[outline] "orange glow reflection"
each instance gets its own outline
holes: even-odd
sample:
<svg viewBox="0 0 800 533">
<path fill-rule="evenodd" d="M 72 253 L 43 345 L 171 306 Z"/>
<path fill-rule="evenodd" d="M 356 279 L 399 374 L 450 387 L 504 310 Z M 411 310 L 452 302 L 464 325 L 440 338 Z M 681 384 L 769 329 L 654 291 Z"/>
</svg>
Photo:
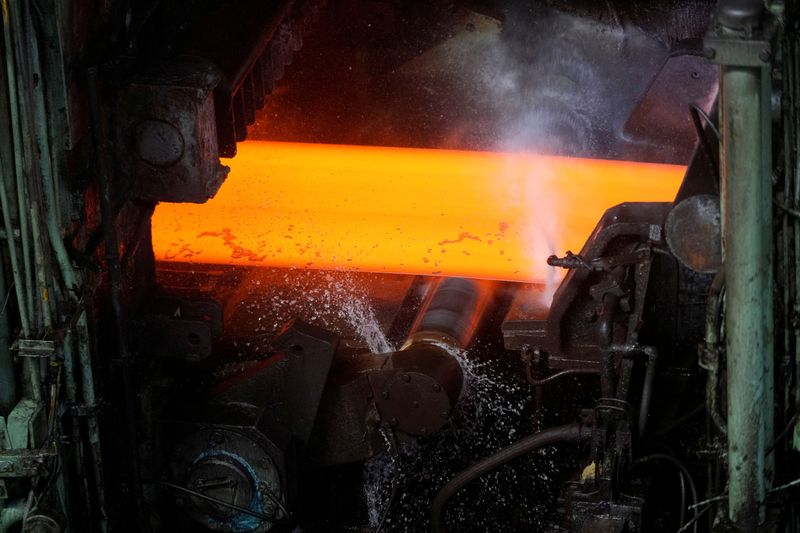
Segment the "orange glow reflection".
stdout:
<svg viewBox="0 0 800 533">
<path fill-rule="evenodd" d="M 458 276 L 521 281 L 542 281 L 546 274 L 548 254 L 579 250 L 606 209 L 624 201 L 667 201 L 673 199 L 685 170 L 683 166 L 502 153 L 247 141 L 238 145 L 238 156 L 224 162 L 231 167 L 230 175 L 215 198 L 202 205 L 161 203 L 152 218 L 155 258 L 168 261 Z"/>
</svg>

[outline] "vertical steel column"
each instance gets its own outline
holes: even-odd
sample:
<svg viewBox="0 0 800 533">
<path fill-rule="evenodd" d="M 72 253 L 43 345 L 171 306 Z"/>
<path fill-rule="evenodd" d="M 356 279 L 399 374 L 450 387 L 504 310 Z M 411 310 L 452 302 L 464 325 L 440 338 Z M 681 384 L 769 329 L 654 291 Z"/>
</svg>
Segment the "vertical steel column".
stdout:
<svg viewBox="0 0 800 533">
<path fill-rule="evenodd" d="M 721 131 L 721 187 L 723 267 L 726 285 L 725 338 L 727 369 L 728 517 L 733 527 L 739 530 L 752 531 L 765 522 L 765 500 L 772 473 L 771 459 L 766 456 L 766 449 L 773 440 L 774 398 L 772 231 L 771 116 L 770 112 L 772 39 L 777 27 L 770 14 L 765 12 L 762 0 L 719 0 L 716 23 L 705 37 L 705 55 L 720 65 L 719 111 Z"/>
<path fill-rule="evenodd" d="M 762 143 L 768 138 L 770 125 L 762 113 L 762 83 L 763 67 L 723 66 L 721 71 L 720 104 L 722 132 L 722 187 L 724 272 L 727 286 L 726 329 L 728 424 L 729 517 L 734 524 L 749 529 L 764 521 L 764 501 L 766 493 L 765 464 L 766 439 L 772 418 L 773 311 L 772 307 L 771 186 L 769 158 L 765 156 Z"/>
</svg>

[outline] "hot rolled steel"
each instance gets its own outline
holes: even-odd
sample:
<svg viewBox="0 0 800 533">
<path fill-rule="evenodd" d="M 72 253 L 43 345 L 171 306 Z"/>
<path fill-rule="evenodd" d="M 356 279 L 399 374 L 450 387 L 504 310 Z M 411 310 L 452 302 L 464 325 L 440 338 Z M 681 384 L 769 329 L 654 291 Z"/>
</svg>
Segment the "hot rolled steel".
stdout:
<svg viewBox="0 0 800 533">
<path fill-rule="evenodd" d="M 238 145 L 238 156 L 223 162 L 231 168 L 230 175 L 215 197 L 204 205 L 159 203 L 151 222 L 155 258 L 161 261 L 289 268 L 397 273 L 517 281 L 545 281 L 550 271 L 545 259 L 558 250 L 579 249 L 607 209 L 622 202 L 672 200 L 686 169 L 682 166 L 548 156 L 533 154 L 247 141 Z"/>
</svg>

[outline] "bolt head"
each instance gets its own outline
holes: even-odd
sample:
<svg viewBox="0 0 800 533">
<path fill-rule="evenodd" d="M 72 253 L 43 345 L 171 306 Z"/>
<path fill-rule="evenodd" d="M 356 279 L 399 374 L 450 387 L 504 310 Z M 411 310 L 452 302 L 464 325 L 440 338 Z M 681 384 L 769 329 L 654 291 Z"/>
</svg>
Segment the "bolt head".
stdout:
<svg viewBox="0 0 800 533">
<path fill-rule="evenodd" d="M 185 144 L 183 137 L 178 127 L 168 121 L 149 119 L 138 124 L 133 131 L 133 142 L 134 150 L 141 160 L 151 165 L 164 168 L 171 167 L 180 161 L 184 154 Z"/>
<path fill-rule="evenodd" d="M 771 58 L 771 54 L 770 50 L 765 48 L 760 51 L 758 55 L 759 59 L 760 60 L 764 62 L 769 62 Z"/>
<path fill-rule="evenodd" d="M 389 394 L 388 391 L 382 391 L 381 395 L 382 399 L 386 400 L 389 398 Z"/>
<path fill-rule="evenodd" d="M 703 51 L 704 55 L 707 59 L 711 59 L 715 58 L 716 54 L 716 50 L 712 47 L 705 47 Z"/>
<path fill-rule="evenodd" d="M 410 375 L 406 374 L 402 374 L 402 380 L 407 383 L 410 382 Z"/>
</svg>

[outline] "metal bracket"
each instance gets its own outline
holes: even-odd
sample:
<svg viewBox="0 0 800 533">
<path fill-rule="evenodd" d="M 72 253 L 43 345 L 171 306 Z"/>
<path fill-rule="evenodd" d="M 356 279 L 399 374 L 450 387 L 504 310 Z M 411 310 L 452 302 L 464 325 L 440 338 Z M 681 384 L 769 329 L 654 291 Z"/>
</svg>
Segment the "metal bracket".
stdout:
<svg viewBox="0 0 800 533">
<path fill-rule="evenodd" d="M 600 272 L 607 272 L 619 266 L 624 266 L 638 263 L 649 259 L 650 255 L 650 248 L 646 247 L 642 247 L 632 252 L 610 256 L 599 257 L 591 260 L 586 260 L 583 256 L 567 251 L 565 257 L 560 258 L 555 255 L 548 257 L 547 262 L 548 265 L 568 269 L 584 268 L 589 271 Z"/>
<path fill-rule="evenodd" d="M 745 67 L 759 67 L 768 65 L 773 58 L 773 40 L 776 34 L 776 25 L 774 19 L 770 18 L 765 20 L 764 24 L 750 35 L 740 32 L 735 32 L 718 27 L 711 29 L 704 38 L 704 54 L 709 61 L 721 65 Z"/>
<path fill-rule="evenodd" d="M 145 342 L 140 349 L 152 354 L 165 357 L 180 358 L 192 362 L 198 362 L 212 355 L 213 341 L 222 335 L 223 324 L 222 309 L 216 301 L 208 299 L 189 299 L 167 296 L 160 296 L 154 300 L 152 307 L 140 323 L 140 338 Z"/>
<path fill-rule="evenodd" d="M 57 354 L 55 341 L 49 340 L 25 339 L 17 339 L 11 347 L 12 351 L 16 351 L 19 357 L 49 358 Z"/>
<path fill-rule="evenodd" d="M 98 416 L 107 406 L 103 403 L 95 403 L 94 405 L 76 404 L 68 407 L 67 413 L 72 416 L 82 418 L 89 418 Z"/>
<path fill-rule="evenodd" d="M 44 448 L 31 450 L 27 449 L 9 450 L 0 450 L 0 478 L 17 477 L 28 477 L 45 475 L 49 472 L 46 463 L 48 459 L 57 456 L 57 451 L 54 444 Z"/>
</svg>

